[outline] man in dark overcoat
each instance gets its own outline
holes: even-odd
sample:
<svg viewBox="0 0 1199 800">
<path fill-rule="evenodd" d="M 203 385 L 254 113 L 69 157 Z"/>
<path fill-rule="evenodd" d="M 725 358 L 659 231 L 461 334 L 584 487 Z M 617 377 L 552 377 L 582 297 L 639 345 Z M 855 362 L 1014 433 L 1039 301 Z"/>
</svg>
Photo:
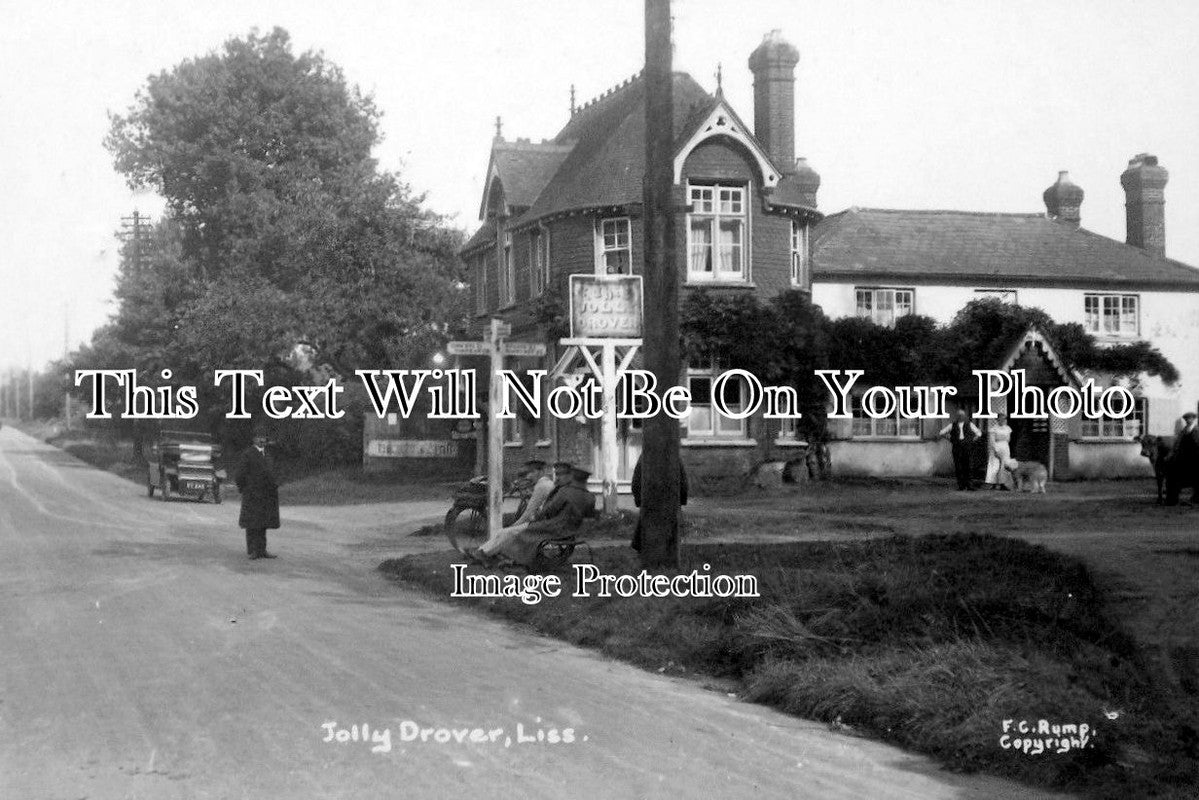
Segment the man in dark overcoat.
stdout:
<svg viewBox="0 0 1199 800">
<path fill-rule="evenodd" d="M 1191 488 L 1191 504 L 1199 502 L 1199 464 L 1199 428 L 1196 412 L 1187 412 L 1182 418 L 1173 449 L 1169 457 L 1166 494 L 1166 505 L 1178 505 L 1181 489 Z"/>
<path fill-rule="evenodd" d="M 971 452 L 974 441 L 981 437 L 981 431 L 969 420 L 965 410 L 960 409 L 956 412 L 954 420 L 940 431 L 939 436 L 948 438 L 951 443 L 951 451 L 958 490 L 975 490 L 971 476 Z"/>
<path fill-rule="evenodd" d="M 642 486 L 642 462 L 639 455 L 631 477 L 631 490 L 634 503 L 637 508 L 641 508 L 643 495 Z M 681 458 L 679 464 L 679 501 L 680 507 L 686 505 L 688 501 L 688 478 Z M 640 552 L 642 544 L 643 535 L 641 514 L 639 512 L 638 518 L 630 545 L 635 551 Z"/>
<path fill-rule="evenodd" d="M 254 433 L 252 445 L 241 453 L 234 475 L 234 481 L 241 495 L 239 526 L 245 529 L 247 552 L 251 560 L 277 557 L 267 551 L 266 530 L 280 528 L 278 486 L 273 463 L 266 451 L 267 437 L 265 430 L 257 429 Z"/>
</svg>

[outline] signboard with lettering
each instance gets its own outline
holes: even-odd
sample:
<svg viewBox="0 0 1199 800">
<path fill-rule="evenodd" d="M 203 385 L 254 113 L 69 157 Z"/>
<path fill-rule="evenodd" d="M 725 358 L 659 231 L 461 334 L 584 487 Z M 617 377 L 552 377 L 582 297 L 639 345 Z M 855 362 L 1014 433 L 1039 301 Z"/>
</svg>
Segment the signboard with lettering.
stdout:
<svg viewBox="0 0 1199 800">
<path fill-rule="evenodd" d="M 484 341 L 450 341 L 447 345 L 447 350 L 450 355 L 489 355 L 492 349 L 492 345 Z"/>
<path fill-rule="evenodd" d="M 537 343 L 515 342 L 504 341 L 500 346 L 500 351 L 503 356 L 524 357 L 546 356 L 547 348 L 544 343 Z"/>
<path fill-rule="evenodd" d="M 396 439 L 385 440 L 376 439 L 368 442 L 367 455 L 375 457 L 396 458 L 456 458 L 459 454 L 459 441 L 433 440 Z"/>
<path fill-rule="evenodd" d="M 642 302 L 642 277 L 635 275 L 595 275 L 575 274 L 570 276 L 570 316 L 571 338 L 607 338 L 634 339 L 642 336 L 643 307 Z"/>
</svg>

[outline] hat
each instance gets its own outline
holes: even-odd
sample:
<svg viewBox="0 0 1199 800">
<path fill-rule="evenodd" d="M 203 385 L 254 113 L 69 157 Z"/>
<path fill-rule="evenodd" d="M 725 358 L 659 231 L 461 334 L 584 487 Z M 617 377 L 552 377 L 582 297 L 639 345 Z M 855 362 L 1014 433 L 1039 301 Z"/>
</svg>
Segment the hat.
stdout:
<svg viewBox="0 0 1199 800">
<path fill-rule="evenodd" d="M 531 459 L 525 462 L 525 466 L 532 469 L 542 469 L 546 466 L 546 462 L 542 460 L 538 459 Z"/>
<path fill-rule="evenodd" d="M 553 470 L 556 472 L 568 472 L 574 469 L 573 464 L 563 461 L 553 463 Z"/>
<path fill-rule="evenodd" d="M 585 481 L 591 476 L 591 472 L 587 470 L 579 468 L 571 468 L 571 475 L 573 480 L 581 482 Z"/>
<path fill-rule="evenodd" d="M 1188 411 L 1182 415 L 1182 419 L 1195 419 L 1197 416 L 1196 412 Z"/>
</svg>

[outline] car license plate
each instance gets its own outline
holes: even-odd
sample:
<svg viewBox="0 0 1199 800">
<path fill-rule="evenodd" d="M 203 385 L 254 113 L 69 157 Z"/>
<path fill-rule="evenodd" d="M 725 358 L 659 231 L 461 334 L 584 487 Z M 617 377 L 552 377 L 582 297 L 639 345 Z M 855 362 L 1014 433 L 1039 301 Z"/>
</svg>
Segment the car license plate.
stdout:
<svg viewBox="0 0 1199 800">
<path fill-rule="evenodd" d="M 206 483 L 199 481 L 186 481 L 184 484 L 184 491 L 202 493 L 208 490 L 208 486 Z"/>
</svg>

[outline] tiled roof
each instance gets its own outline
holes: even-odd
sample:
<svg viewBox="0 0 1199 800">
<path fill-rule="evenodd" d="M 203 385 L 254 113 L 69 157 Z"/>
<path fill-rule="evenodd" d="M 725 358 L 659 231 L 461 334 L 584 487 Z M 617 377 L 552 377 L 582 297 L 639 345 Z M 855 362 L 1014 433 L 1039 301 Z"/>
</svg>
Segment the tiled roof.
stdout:
<svg viewBox="0 0 1199 800">
<path fill-rule="evenodd" d="M 494 243 L 496 238 L 497 230 L 493 222 L 488 221 L 483 224 L 468 240 L 459 250 L 459 253 L 466 253 L 482 245 Z"/>
<path fill-rule="evenodd" d="M 533 143 L 519 139 L 515 142 L 497 142 L 493 145 L 492 162 L 502 184 L 507 204 L 512 207 L 525 208 L 531 206 L 572 149 L 572 144 L 547 143 Z"/>
<path fill-rule="evenodd" d="M 1199 290 L 1199 270 L 1082 229 L 1075 229 L 1040 214 L 1015 214 L 909 210 L 851 209 L 829 216 L 815 226 L 812 247 L 813 278 L 855 277 L 925 279 L 991 279 L 998 282 L 1129 285 L 1155 285 Z"/>
<path fill-rule="evenodd" d="M 560 145 L 574 144 L 569 154 L 528 211 L 512 224 L 519 225 L 542 217 L 573 210 L 640 203 L 643 195 L 642 177 L 645 169 L 645 86 L 643 78 L 638 76 L 580 109 L 552 141 Z M 674 131 L 676 138 L 695 115 L 697 107 L 710 108 L 713 98 L 686 73 L 675 73 L 673 77 Z"/>
</svg>

